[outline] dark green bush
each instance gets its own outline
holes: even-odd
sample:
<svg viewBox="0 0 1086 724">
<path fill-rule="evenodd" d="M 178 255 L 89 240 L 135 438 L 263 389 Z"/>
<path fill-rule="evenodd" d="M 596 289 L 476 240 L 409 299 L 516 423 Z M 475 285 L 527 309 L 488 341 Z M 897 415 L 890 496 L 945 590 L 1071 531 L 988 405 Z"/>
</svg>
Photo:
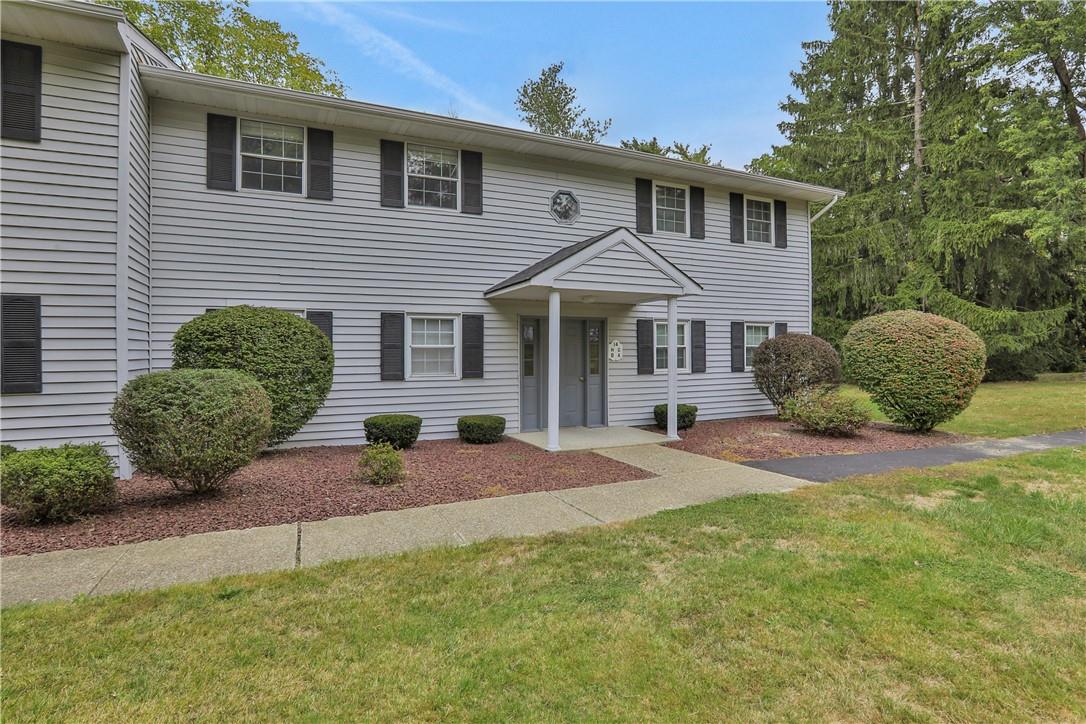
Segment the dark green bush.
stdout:
<svg viewBox="0 0 1086 724">
<path fill-rule="evenodd" d="M 677 405 L 677 429 L 687 429 L 691 427 L 695 424 L 698 407 L 691 404 L 683 404 L 681 403 Z M 653 411 L 656 424 L 660 429 L 667 429 L 667 404 L 660 404 L 655 406 Z"/>
<path fill-rule="evenodd" d="M 367 445 L 363 450 L 359 460 L 358 471 L 358 477 L 361 481 L 376 485 L 387 485 L 399 483 L 404 479 L 404 464 L 401 452 L 388 443 L 378 442 Z"/>
<path fill-rule="evenodd" d="M 471 415 L 458 418 L 457 427 L 460 439 L 470 444 L 486 444 L 499 442 L 503 437 L 506 425 L 506 421 L 504 417 L 493 415 Z"/>
<path fill-rule="evenodd" d="M 121 444 L 138 470 L 166 478 L 178 489 L 206 492 L 214 489 L 240 468 L 250 463 L 267 442 L 272 429 L 271 402 L 263 387 L 251 377 L 237 370 L 173 370 L 146 374 L 131 380 L 117 397 L 112 409 L 112 422 Z"/>
<path fill-rule="evenodd" d="M 365 419 L 363 424 L 366 440 L 371 443 L 385 442 L 397 449 L 406 449 L 412 447 L 418 438 L 422 422 L 421 418 L 413 415 L 405 414 L 380 414 Z"/>
<path fill-rule="evenodd" d="M 173 337 L 174 369 L 233 369 L 247 373 L 263 386 L 271 401 L 273 426 L 269 444 L 276 445 L 288 439 L 310 420 L 326 399 L 332 385 L 334 358 L 331 342 L 314 324 L 292 313 L 278 309 L 243 305 L 210 311 L 182 325 Z"/>
<path fill-rule="evenodd" d="M 859 400 L 842 396 L 831 388 L 810 388 L 800 392 L 785 403 L 784 409 L 787 419 L 795 422 L 808 431 L 828 436 L 850 436 L 855 434 L 870 421 L 870 414 Z"/>
<path fill-rule="evenodd" d="M 959 323 L 934 315 L 912 310 L 901 310 L 876 315 L 855 323 L 843 341 L 845 372 L 867 393 L 890 420 L 918 431 L 928 431 L 938 424 L 952 418 L 967 407 L 984 374 L 985 366 L 985 344 L 975 333 Z"/>
<path fill-rule="evenodd" d="M 101 444 L 95 443 L 18 451 L 4 456 L 0 464 L 0 501 L 24 518 L 33 521 L 70 521 L 85 513 L 109 505 L 115 499 L 116 489 L 112 460 Z"/>
<path fill-rule="evenodd" d="M 813 335 L 788 333 L 767 339 L 754 351 L 752 363 L 754 384 L 774 405 L 780 414 L 788 400 L 810 387 L 839 384 L 841 380 L 841 366 L 837 353 L 829 343 Z"/>
<path fill-rule="evenodd" d="M 2 444 L 0 447 L 0 459 L 6 458 L 10 454 L 17 452 L 17 449 L 13 445 L 7 444 Z"/>
</svg>

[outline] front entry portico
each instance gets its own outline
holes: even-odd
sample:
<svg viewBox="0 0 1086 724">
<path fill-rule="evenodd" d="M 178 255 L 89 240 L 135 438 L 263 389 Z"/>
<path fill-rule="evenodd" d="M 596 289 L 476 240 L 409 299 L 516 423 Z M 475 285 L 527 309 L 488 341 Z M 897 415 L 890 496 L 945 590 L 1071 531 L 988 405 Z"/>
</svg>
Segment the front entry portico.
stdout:
<svg viewBox="0 0 1086 724">
<path fill-rule="evenodd" d="M 677 439 L 678 365 L 678 299 L 702 291 L 699 284 L 623 226 L 564 248 L 486 290 L 485 297 L 518 300 L 547 301 L 546 317 L 521 325 L 521 337 L 529 333 L 542 342 L 545 329 L 545 366 L 541 367 L 543 345 L 535 343 L 531 351 L 533 380 L 525 381 L 526 370 L 522 356 L 522 429 L 536 421 L 537 426 L 545 420 L 546 450 L 560 450 L 559 428 L 563 425 L 603 425 L 606 419 L 606 364 L 603 353 L 603 320 L 562 319 L 562 299 L 585 304 L 634 304 L 665 300 L 667 304 L 667 371 L 668 439 Z M 591 337 L 597 337 L 599 368 L 591 367 Z M 539 397 L 524 406 L 523 397 L 526 391 Z M 538 377 L 545 368 L 546 379 Z"/>
</svg>

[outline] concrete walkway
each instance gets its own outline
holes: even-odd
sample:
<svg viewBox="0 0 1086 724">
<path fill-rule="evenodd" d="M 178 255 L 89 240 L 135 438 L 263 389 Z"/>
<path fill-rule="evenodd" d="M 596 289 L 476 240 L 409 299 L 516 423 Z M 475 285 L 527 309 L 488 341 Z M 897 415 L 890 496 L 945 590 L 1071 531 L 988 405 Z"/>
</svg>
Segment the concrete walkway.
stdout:
<svg viewBox="0 0 1086 724">
<path fill-rule="evenodd" d="M 658 474 L 655 478 L 549 492 L 539 492 L 309 522 L 204 534 L 99 548 L 0 558 L 0 603 L 7 605 L 157 588 L 177 583 L 196 582 L 227 575 L 289 569 L 335 560 L 394 553 L 421 548 L 463 545 L 492 538 L 543 534 L 626 520 L 735 495 L 782 492 L 812 483 L 775 473 L 651 444 L 596 450 L 601 454 Z"/>
<path fill-rule="evenodd" d="M 748 462 L 747 466 L 817 482 L 825 482 L 854 475 L 873 474 L 901 468 L 922 468 L 1064 447 L 1086 445 L 1086 429 L 997 440 L 983 440 L 938 447 L 874 453 L 812 456 Z"/>
</svg>

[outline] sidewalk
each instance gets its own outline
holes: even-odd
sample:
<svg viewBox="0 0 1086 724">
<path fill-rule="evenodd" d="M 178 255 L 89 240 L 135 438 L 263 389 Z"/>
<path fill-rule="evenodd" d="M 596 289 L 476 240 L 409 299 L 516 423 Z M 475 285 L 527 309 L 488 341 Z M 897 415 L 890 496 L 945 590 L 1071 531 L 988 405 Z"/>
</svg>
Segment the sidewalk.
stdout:
<svg viewBox="0 0 1086 724">
<path fill-rule="evenodd" d="M 658 474 L 655 478 L 550 492 L 530 493 L 303 523 L 210 533 L 101 548 L 63 551 L 0 558 L 0 603 L 7 605 L 157 588 L 178 583 L 196 582 L 227 575 L 290 569 L 335 560 L 387 554 L 423 548 L 464 545 L 497 537 L 536 535 L 622 521 L 740 494 L 783 492 L 812 483 L 804 480 L 652 444 L 596 450 L 601 454 Z"/>
</svg>

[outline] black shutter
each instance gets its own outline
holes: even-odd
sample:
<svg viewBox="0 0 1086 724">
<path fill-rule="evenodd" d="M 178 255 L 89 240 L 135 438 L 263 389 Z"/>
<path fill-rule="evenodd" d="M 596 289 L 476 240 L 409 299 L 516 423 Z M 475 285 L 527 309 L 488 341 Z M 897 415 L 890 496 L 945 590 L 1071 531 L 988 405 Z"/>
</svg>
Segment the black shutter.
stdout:
<svg viewBox="0 0 1086 724">
<path fill-rule="evenodd" d="M 706 322 L 703 320 L 692 320 L 690 329 L 691 337 L 691 348 L 692 352 L 691 369 L 691 373 L 702 373 L 706 371 Z"/>
<path fill-rule="evenodd" d="M 466 378 L 484 378 L 484 317 L 480 314 L 464 314 L 462 318 L 462 329 L 463 339 L 462 346 L 461 377 Z"/>
<path fill-rule="evenodd" d="M 0 345 L 2 349 L 0 393 L 38 393 L 42 391 L 41 300 L 40 296 L 4 294 L 0 306 Z"/>
<path fill-rule="evenodd" d="M 649 319 L 638 319 L 636 329 L 637 363 L 637 374 L 653 374 L 655 370 L 655 349 L 654 342 L 655 330 L 654 321 Z"/>
<path fill-rule="evenodd" d="M 690 186 L 690 207 L 691 217 L 690 221 L 691 237 L 698 239 L 705 239 L 705 192 L 703 187 Z"/>
<path fill-rule="evenodd" d="M 42 47 L 3 40 L 0 56 L 2 77 L 2 120 L 0 134 L 3 138 L 32 141 L 40 141 L 41 133 Z"/>
<path fill-rule="evenodd" d="M 743 194 L 733 192 L 729 194 L 730 204 L 730 238 L 731 243 L 744 243 L 745 232 L 744 225 L 744 218 L 745 214 L 744 205 L 744 198 Z"/>
<path fill-rule="evenodd" d="M 308 128 L 308 143 L 307 196 L 311 198 L 329 200 L 333 199 L 333 131 Z"/>
<path fill-rule="evenodd" d="M 742 372 L 746 370 L 745 361 L 745 324 L 741 321 L 736 321 L 731 323 L 730 345 L 731 363 L 731 371 L 736 372 Z"/>
<path fill-rule="evenodd" d="M 652 214 L 652 183 L 651 179 L 635 178 L 635 185 L 636 217 L 636 229 L 638 233 L 642 233 L 649 234 L 653 233 Z"/>
<path fill-rule="evenodd" d="M 312 323 L 332 341 L 333 339 L 333 312 L 329 311 L 323 311 L 307 310 L 306 315 L 307 320 Z"/>
<path fill-rule="evenodd" d="M 236 162 L 235 158 L 237 125 L 235 117 L 208 113 L 207 118 L 207 189 L 236 191 Z"/>
<path fill-rule="evenodd" d="M 381 205 L 388 207 L 404 207 L 404 142 L 381 140 L 380 145 L 380 153 Z"/>
<path fill-rule="evenodd" d="M 786 201 L 780 200 L 774 200 L 774 222 L 775 230 L 774 234 L 775 246 L 778 248 L 787 248 L 787 205 Z"/>
<path fill-rule="evenodd" d="M 461 151 L 460 157 L 461 163 L 462 200 L 460 212 L 470 214 L 483 214 L 482 153 L 471 151 Z"/>
<path fill-rule="evenodd" d="M 778 336 L 783 335 L 788 333 L 788 327 L 787 323 L 783 322 L 777 322 L 774 326 L 774 336 Z"/>
<path fill-rule="evenodd" d="M 380 360 L 381 366 L 380 379 L 385 380 L 401 380 L 405 379 L 404 368 L 404 348 L 405 314 L 401 312 L 382 312 L 381 316 L 380 345 Z"/>
</svg>

